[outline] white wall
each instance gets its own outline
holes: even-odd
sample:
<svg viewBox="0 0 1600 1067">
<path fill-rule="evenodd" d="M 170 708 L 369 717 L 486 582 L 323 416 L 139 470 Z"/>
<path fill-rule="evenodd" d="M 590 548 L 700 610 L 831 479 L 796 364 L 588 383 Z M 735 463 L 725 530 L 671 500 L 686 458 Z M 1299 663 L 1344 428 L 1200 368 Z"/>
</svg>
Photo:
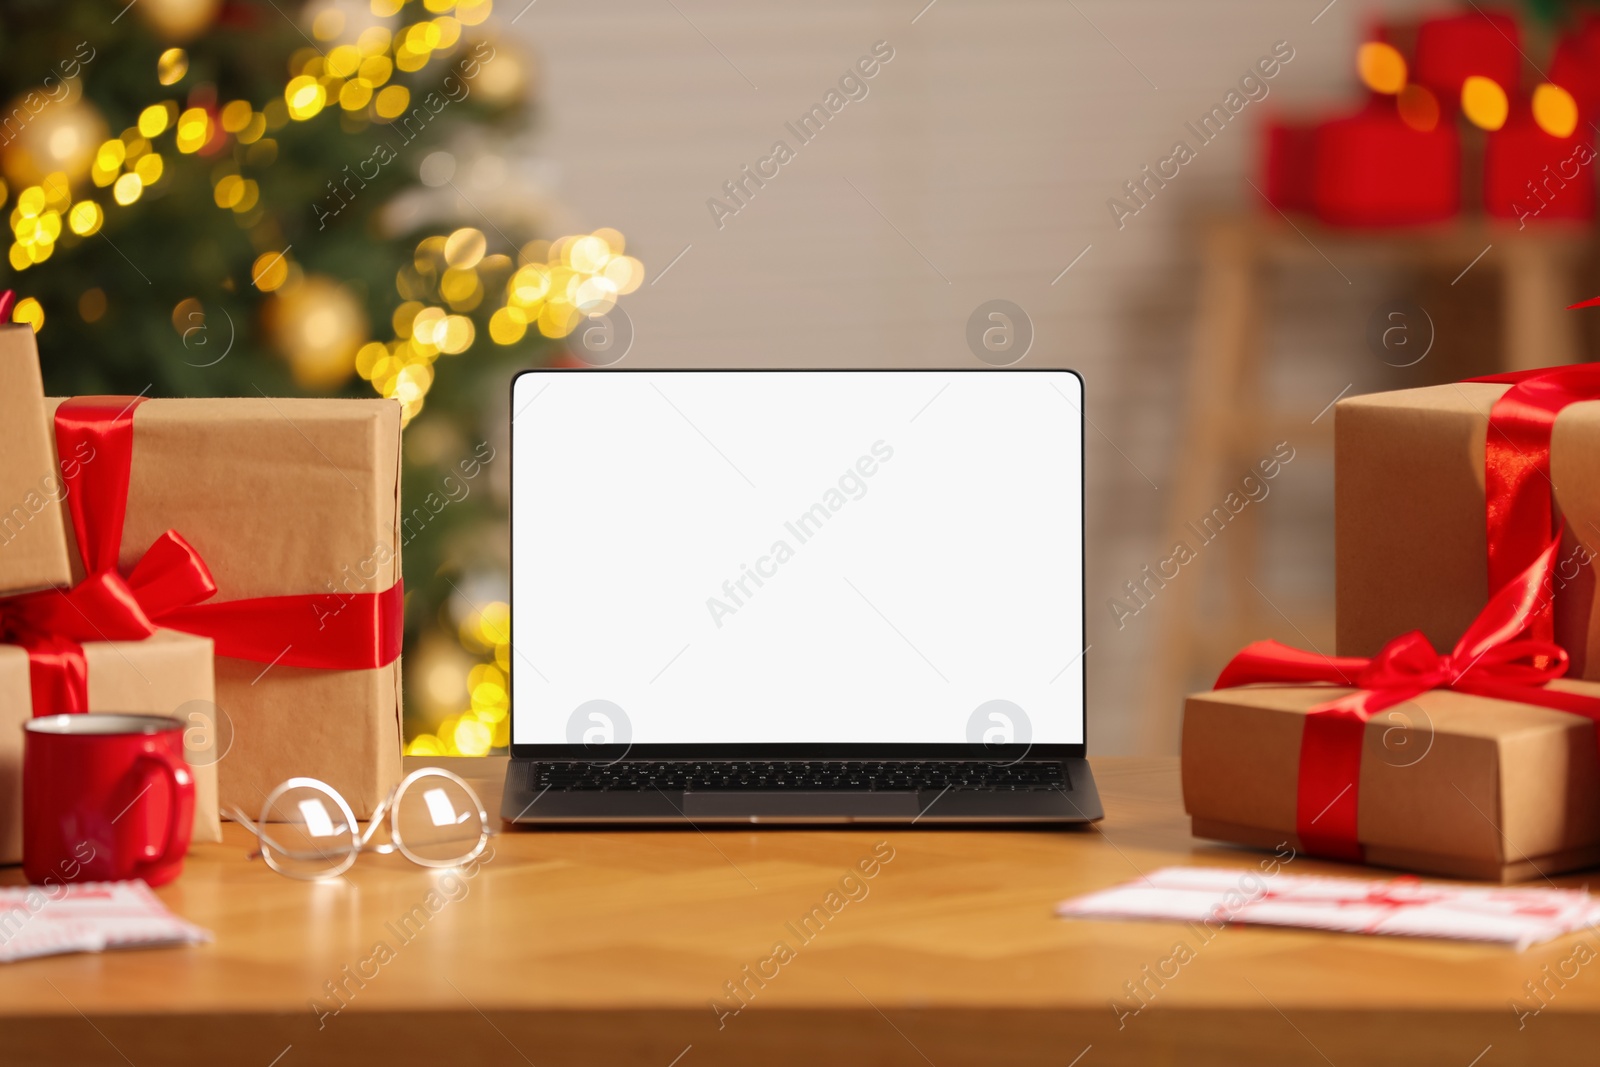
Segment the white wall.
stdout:
<svg viewBox="0 0 1600 1067">
<path fill-rule="evenodd" d="M 1095 752 L 1128 751 L 1135 743 L 1139 677 L 1156 619 L 1115 630 L 1104 601 L 1169 539 L 1160 534 L 1195 297 L 1192 222 L 1204 210 L 1248 207 L 1257 122 L 1271 106 L 1354 98 L 1353 58 L 1364 11 L 1347 0 L 1121 0 L 951 0 L 886 2 L 723 0 L 504 0 L 494 17 L 538 56 L 543 112 L 535 135 L 512 147 L 512 182 L 536 203 L 555 202 L 548 224 L 560 232 L 614 225 L 646 264 L 650 283 L 623 302 L 636 327 L 631 365 L 971 365 L 965 321 L 979 302 L 1001 296 L 1025 308 L 1037 332 L 1029 363 L 1077 367 L 1088 379 L 1089 415 L 1116 447 L 1092 431 L 1088 439 L 1091 735 Z M 1380 294 L 1382 281 L 1361 277 L 1350 287 L 1331 275 L 1295 282 L 1293 315 L 1273 331 L 1274 350 L 1299 353 L 1285 405 L 1308 405 L 1351 379 L 1346 364 L 1372 360 L 1360 347 L 1360 308 Z M 1157 160 L 1279 40 L 1295 50 L 1262 103 L 1254 103 L 1120 231 L 1106 205 L 1143 166 Z M 784 126 L 822 98 L 848 66 L 883 39 L 895 49 L 862 101 L 851 103 L 720 231 L 705 202 L 779 138 L 797 144 Z M 1332 589 L 1327 471 L 1312 461 L 1300 467 L 1298 522 L 1277 554 L 1316 597 Z M 1051 282 L 1089 244 L 1093 247 L 1060 281 Z"/>
</svg>

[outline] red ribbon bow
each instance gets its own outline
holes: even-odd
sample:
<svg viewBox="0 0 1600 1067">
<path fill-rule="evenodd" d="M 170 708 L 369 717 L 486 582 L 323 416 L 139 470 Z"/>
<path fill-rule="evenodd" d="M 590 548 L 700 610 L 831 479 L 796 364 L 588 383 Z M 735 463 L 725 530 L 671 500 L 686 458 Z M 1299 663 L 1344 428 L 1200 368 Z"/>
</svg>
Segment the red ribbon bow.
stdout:
<svg viewBox="0 0 1600 1067">
<path fill-rule="evenodd" d="M 1366 721 L 1374 715 L 1437 688 L 1555 709 L 1600 721 L 1600 698 L 1550 690 L 1545 684 L 1566 672 L 1568 654 L 1552 641 L 1520 637 L 1548 601 L 1558 538 L 1550 541 L 1530 565 L 1496 593 L 1449 654 L 1439 654 L 1421 632 L 1411 632 L 1393 639 L 1375 657 L 1330 657 L 1267 641 L 1250 644 L 1230 661 L 1216 681 L 1215 690 L 1257 683 L 1282 684 L 1326 683 L 1357 687 L 1355 691 L 1309 709 L 1303 726 L 1297 790 L 1297 832 L 1307 852 L 1360 862 L 1363 854 L 1357 837 L 1361 756 Z"/>
<path fill-rule="evenodd" d="M 1491 593 L 1509 583 L 1540 554 L 1556 526 L 1550 470 L 1551 442 L 1556 417 L 1570 403 L 1600 399 L 1600 363 L 1567 366 L 1486 376 L 1469 381 L 1511 385 L 1491 409 L 1486 440 L 1485 478 L 1488 587 Z M 1542 640 L 1554 639 L 1552 600 L 1546 597 L 1531 619 L 1531 635 Z"/>
<path fill-rule="evenodd" d="M 389 664 L 400 654 L 403 605 L 402 583 L 378 593 L 291 595 L 206 603 L 218 588 L 200 554 L 174 529 L 161 534 L 125 577 L 117 568 L 131 478 L 134 416 L 142 397 L 79 397 L 64 401 L 55 412 L 57 454 L 84 458 L 65 472 L 66 497 L 86 578 L 70 590 L 51 590 L 0 600 L 0 637 L 28 650 L 34 714 L 87 710 L 87 670 L 82 641 L 143 640 L 162 626 L 213 638 L 218 656 L 325 669 L 367 669 Z"/>
</svg>

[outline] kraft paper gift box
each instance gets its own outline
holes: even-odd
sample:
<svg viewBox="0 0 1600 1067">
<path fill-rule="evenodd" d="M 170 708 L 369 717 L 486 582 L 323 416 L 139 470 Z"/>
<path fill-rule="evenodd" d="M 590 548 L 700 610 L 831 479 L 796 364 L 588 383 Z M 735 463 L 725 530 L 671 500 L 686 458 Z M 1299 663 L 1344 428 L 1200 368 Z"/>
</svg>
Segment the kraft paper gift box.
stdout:
<svg viewBox="0 0 1600 1067">
<path fill-rule="evenodd" d="M 1485 456 L 1490 409 L 1508 388 L 1506 384 L 1461 383 L 1344 398 L 1335 407 L 1336 634 L 1338 655 L 1373 655 L 1393 635 L 1417 629 L 1441 649 L 1454 643 L 1488 599 Z M 1591 559 L 1600 552 L 1600 401 L 1567 405 L 1555 418 L 1550 451 L 1550 475 L 1555 507 L 1566 523 L 1554 579 L 1554 638 L 1571 656 L 1570 676 L 1600 680 L 1600 607 Z"/>
<path fill-rule="evenodd" d="M 65 585 L 71 580 L 62 516 L 57 504 L 61 498 L 62 483 L 54 463 L 53 436 L 45 408 L 34 331 L 25 324 L 0 325 L 0 579 L 0 596 Z M 80 457 L 66 456 L 63 461 L 76 464 Z"/>
<path fill-rule="evenodd" d="M 1356 832 L 1368 863 L 1422 873 L 1509 883 L 1600 864 L 1600 756 L 1593 722 L 1580 715 L 1445 690 L 1433 690 L 1368 720 L 1362 735 Z M 1183 799 L 1195 836 L 1272 849 L 1284 842 L 1304 851 L 1297 829 L 1297 790 L 1302 733 L 1308 709 L 1353 691 L 1325 686 L 1260 686 L 1219 690 L 1191 696 L 1186 702 L 1182 736 Z M 1549 688 L 1600 697 L 1600 684 L 1558 680 Z"/>
<path fill-rule="evenodd" d="M 216 761 L 226 737 L 219 737 L 209 720 L 213 699 L 212 642 L 207 638 L 161 630 L 143 641 L 89 642 L 82 644 L 87 664 L 89 712 L 120 712 L 174 716 L 185 723 L 185 741 L 196 792 L 194 842 L 221 841 Z M 24 742 L 23 724 L 33 716 L 28 655 L 20 646 L 0 643 L 0 864 L 22 861 L 22 769 Z"/>
<path fill-rule="evenodd" d="M 317 627 L 362 612 L 361 597 L 395 590 L 401 576 L 399 516 L 400 406 L 389 400 L 255 398 L 150 400 L 132 409 L 132 462 L 119 564 L 125 574 L 168 528 L 180 534 L 201 556 L 219 588 L 209 603 L 263 597 L 297 597 Z M 215 662 L 219 731 L 232 741 L 217 763 L 220 801 L 255 816 L 270 790 L 292 776 L 322 779 L 343 794 L 358 817 L 368 817 L 401 775 L 400 673 L 397 638 L 388 663 L 359 669 L 326 669 L 285 663 L 318 648 L 319 634 L 286 642 L 277 661 L 229 658 L 220 644 Z"/>
</svg>

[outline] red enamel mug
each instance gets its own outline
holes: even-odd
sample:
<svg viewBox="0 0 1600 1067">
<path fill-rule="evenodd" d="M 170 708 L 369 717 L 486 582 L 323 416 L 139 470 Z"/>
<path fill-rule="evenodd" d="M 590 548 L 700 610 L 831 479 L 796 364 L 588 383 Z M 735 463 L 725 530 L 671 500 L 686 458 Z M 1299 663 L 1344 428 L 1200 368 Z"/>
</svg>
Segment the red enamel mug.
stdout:
<svg viewBox="0 0 1600 1067">
<path fill-rule="evenodd" d="M 114 713 L 76 713 L 37 717 L 26 722 L 23 773 L 23 845 L 25 874 L 32 883 L 142 879 L 154 887 L 177 878 L 190 842 L 195 801 L 194 781 L 184 757 L 183 722 L 170 717 Z"/>
</svg>

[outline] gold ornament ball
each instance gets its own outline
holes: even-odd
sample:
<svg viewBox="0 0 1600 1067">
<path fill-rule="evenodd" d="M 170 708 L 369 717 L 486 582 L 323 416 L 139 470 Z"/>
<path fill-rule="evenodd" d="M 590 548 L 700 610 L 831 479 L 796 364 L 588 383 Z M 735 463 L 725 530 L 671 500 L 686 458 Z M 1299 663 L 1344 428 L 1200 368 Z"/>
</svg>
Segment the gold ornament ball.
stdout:
<svg viewBox="0 0 1600 1067">
<path fill-rule="evenodd" d="M 355 371 L 355 353 L 368 336 L 369 326 L 362 304 L 346 285 L 326 276 L 308 275 L 300 282 L 280 291 L 268 305 L 265 324 L 269 341 L 289 363 L 296 382 L 307 389 L 332 389 L 346 381 Z"/>
<path fill-rule="evenodd" d="M 86 178 L 99 146 L 109 136 L 107 124 L 95 107 L 76 95 L 56 102 L 40 92 L 26 94 L 7 107 L 4 113 L 12 121 L 22 121 L 21 128 L 0 154 L 0 166 L 14 189 L 37 184 L 51 173 L 65 173 L 70 181 L 76 183 Z"/>
<path fill-rule="evenodd" d="M 183 42 L 198 36 L 213 23 L 222 5 L 222 0 L 139 0 L 134 8 L 160 37 L 168 41 Z"/>
<path fill-rule="evenodd" d="M 536 90 L 537 68 L 532 58 L 497 38 L 493 45 L 495 51 L 492 59 L 481 65 L 473 84 L 473 92 L 486 102 L 499 106 L 509 105 L 531 97 Z"/>
</svg>

